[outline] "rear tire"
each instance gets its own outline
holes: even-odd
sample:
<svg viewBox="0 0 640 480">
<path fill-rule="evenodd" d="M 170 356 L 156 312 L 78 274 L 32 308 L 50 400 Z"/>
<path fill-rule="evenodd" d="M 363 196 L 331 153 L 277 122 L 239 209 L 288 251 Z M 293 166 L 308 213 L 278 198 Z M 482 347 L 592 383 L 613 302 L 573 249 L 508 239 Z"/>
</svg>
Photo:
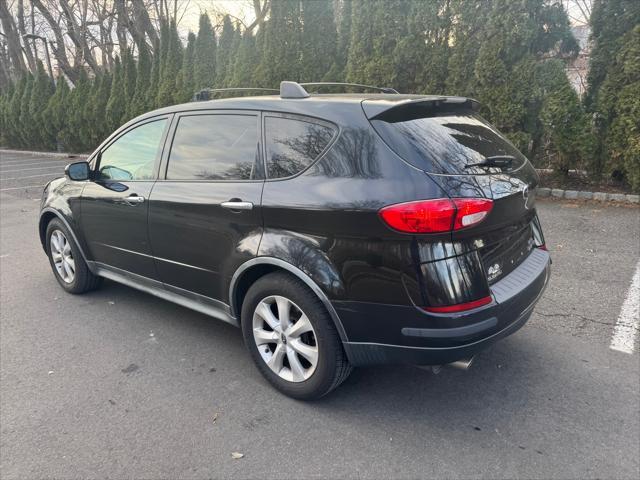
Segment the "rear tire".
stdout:
<svg viewBox="0 0 640 480">
<path fill-rule="evenodd" d="M 46 230 L 46 250 L 55 278 L 63 289 L 69 293 L 80 294 L 96 289 L 102 284 L 102 278 L 91 273 L 79 249 L 67 227 L 58 218 L 50 220 Z"/>
<path fill-rule="evenodd" d="M 301 281 L 286 273 L 277 272 L 269 274 L 257 280 L 248 291 L 243 302 L 241 320 L 245 343 L 256 365 L 265 378 L 277 389 L 286 395 L 301 400 L 317 399 L 327 394 L 342 383 L 352 370 L 333 322 L 320 299 Z"/>
</svg>

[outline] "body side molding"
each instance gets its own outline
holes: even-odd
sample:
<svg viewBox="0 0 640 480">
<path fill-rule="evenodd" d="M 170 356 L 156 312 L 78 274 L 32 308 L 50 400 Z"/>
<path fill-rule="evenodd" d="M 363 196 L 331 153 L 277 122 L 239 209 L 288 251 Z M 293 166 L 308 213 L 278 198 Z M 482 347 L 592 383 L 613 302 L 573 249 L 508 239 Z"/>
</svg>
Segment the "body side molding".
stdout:
<svg viewBox="0 0 640 480">
<path fill-rule="evenodd" d="M 231 280 L 229 288 L 229 303 L 231 306 L 231 315 L 239 320 L 239 314 L 234 301 L 236 286 L 243 273 L 252 267 L 258 265 L 271 265 L 279 267 L 289 272 L 304 282 L 318 297 L 324 305 L 332 319 L 342 342 L 347 342 L 348 340 L 341 321 L 334 307 L 326 295 L 318 285 L 312 280 L 308 274 L 292 264 L 274 257 L 260 256 L 262 257 L 256 257 L 243 263 L 235 272 Z"/>
</svg>

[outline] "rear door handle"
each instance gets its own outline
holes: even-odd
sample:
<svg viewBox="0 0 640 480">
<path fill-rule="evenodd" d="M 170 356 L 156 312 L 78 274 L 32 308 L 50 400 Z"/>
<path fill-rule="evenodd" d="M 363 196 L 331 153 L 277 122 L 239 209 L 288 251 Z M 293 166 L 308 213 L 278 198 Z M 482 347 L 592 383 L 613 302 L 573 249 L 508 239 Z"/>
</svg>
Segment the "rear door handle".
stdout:
<svg viewBox="0 0 640 480">
<path fill-rule="evenodd" d="M 145 197 L 133 194 L 123 199 L 125 203 L 126 203 L 132 206 L 142 203 L 145 201 Z"/>
<path fill-rule="evenodd" d="M 219 205 L 223 208 L 233 210 L 253 210 L 253 202 L 248 202 L 232 200 L 232 201 L 223 202 Z"/>
</svg>

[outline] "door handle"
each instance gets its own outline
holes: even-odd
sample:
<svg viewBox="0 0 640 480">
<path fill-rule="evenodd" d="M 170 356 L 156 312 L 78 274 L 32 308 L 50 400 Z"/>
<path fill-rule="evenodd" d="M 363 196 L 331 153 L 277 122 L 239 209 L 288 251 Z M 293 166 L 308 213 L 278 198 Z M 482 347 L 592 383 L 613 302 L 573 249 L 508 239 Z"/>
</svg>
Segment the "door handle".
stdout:
<svg viewBox="0 0 640 480">
<path fill-rule="evenodd" d="M 145 197 L 133 194 L 123 199 L 125 203 L 126 203 L 132 206 L 142 203 L 145 201 Z"/>
<path fill-rule="evenodd" d="M 241 210 L 253 210 L 253 202 L 247 202 L 236 200 L 230 200 L 232 201 L 223 202 L 219 205 L 223 208 L 227 209 L 240 211 Z"/>
</svg>

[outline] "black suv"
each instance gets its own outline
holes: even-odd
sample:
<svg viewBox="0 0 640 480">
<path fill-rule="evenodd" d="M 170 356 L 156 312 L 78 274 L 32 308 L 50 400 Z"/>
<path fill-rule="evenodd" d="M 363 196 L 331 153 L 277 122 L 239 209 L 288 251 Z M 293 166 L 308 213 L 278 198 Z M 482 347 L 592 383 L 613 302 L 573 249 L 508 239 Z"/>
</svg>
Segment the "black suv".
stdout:
<svg viewBox="0 0 640 480">
<path fill-rule="evenodd" d="M 283 81 L 279 94 L 180 104 L 141 115 L 115 131 L 86 161 L 68 165 L 64 177 L 51 182 L 44 188 L 39 225 L 40 237 L 58 283 L 69 293 L 82 293 L 98 287 L 103 276 L 242 327 L 247 347 L 262 374 L 278 389 L 295 398 L 321 397 L 340 384 L 355 366 L 391 363 L 439 365 L 470 359 L 475 353 L 524 325 L 548 282 L 550 261 L 534 206 L 537 173 L 524 156 L 495 129 L 477 114 L 477 102 L 468 98 L 396 94 L 388 89 L 372 94 L 307 94 L 310 85 Z"/>
</svg>

